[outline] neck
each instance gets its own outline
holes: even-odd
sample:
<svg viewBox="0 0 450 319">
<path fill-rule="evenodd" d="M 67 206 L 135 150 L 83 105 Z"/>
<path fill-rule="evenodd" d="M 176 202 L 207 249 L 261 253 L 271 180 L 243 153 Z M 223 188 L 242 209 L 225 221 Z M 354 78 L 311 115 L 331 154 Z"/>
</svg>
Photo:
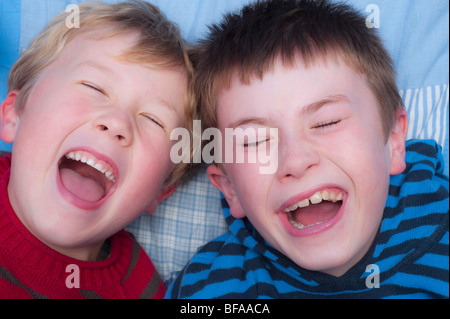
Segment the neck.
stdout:
<svg viewBox="0 0 450 319">
<path fill-rule="evenodd" d="M 100 243 L 93 247 L 74 247 L 76 248 L 54 247 L 56 246 L 45 244 L 59 253 L 64 255 L 81 261 L 85 261 L 92 262 L 99 261 L 103 259 L 100 253 L 101 248 L 104 243 Z"/>
</svg>

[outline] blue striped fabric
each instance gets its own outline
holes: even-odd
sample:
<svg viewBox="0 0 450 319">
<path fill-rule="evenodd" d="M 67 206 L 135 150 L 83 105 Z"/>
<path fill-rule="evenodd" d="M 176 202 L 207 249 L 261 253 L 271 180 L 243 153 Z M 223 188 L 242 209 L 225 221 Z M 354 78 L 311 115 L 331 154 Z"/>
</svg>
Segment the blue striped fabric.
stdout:
<svg viewBox="0 0 450 319">
<path fill-rule="evenodd" d="M 246 219 L 236 219 L 231 216 L 225 199 L 223 212 L 231 231 L 203 246 L 170 287 L 167 298 L 448 298 L 449 294 L 449 180 L 443 173 L 443 158 L 438 145 L 432 140 L 422 141 L 415 140 L 407 142 L 407 167 L 404 173 L 392 177 L 382 223 L 379 232 L 369 252 L 351 269 L 345 274 L 338 278 L 325 274 L 302 269 L 266 243 Z M 379 269 L 379 289 L 367 283 L 372 272 L 367 270 L 367 265 L 376 265 Z"/>
<path fill-rule="evenodd" d="M 408 113 L 409 122 L 409 126 L 407 135 L 407 139 L 432 139 L 438 142 L 443 148 L 443 153 L 447 155 L 447 164 L 444 170 L 445 174 L 449 175 L 448 160 L 449 134 L 448 130 L 449 124 L 449 86 L 447 82 L 446 84 L 430 86 L 413 89 L 400 90 L 400 94 L 403 100 Z"/>
</svg>

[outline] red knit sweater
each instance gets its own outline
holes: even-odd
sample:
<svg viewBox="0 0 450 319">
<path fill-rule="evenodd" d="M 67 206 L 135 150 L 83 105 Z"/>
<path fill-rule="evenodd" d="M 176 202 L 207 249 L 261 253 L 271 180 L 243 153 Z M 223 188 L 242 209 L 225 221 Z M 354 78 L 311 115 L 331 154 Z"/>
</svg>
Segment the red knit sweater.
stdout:
<svg viewBox="0 0 450 319">
<path fill-rule="evenodd" d="M 149 298 L 163 298 L 166 290 L 164 283 L 146 254 L 133 237 L 125 231 L 121 231 L 110 238 L 111 248 L 109 257 L 104 260 L 96 262 L 80 261 L 61 254 L 53 250 L 41 242 L 28 231 L 16 216 L 10 204 L 7 191 L 10 174 L 10 156 L 0 158 L 0 298 Z"/>
</svg>

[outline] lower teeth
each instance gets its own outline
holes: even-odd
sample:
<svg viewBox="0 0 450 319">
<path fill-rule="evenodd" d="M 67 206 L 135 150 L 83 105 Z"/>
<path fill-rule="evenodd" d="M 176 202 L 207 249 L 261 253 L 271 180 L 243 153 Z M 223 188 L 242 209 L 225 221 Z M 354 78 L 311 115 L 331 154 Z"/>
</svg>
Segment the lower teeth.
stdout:
<svg viewBox="0 0 450 319">
<path fill-rule="evenodd" d="M 288 219 L 293 226 L 298 229 L 303 229 L 318 225 L 322 224 L 322 223 L 326 222 L 326 220 L 313 224 L 308 225 L 304 225 L 296 220 L 295 219 L 291 211 L 290 213 L 289 211 L 288 215 Z"/>
</svg>

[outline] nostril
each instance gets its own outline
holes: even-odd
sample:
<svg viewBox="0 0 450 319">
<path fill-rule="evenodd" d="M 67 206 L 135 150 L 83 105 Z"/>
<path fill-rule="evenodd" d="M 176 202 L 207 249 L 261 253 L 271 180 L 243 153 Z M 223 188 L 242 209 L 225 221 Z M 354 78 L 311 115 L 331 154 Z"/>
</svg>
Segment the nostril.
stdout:
<svg viewBox="0 0 450 319">
<path fill-rule="evenodd" d="M 118 142 L 122 145 L 126 146 L 130 143 L 132 139 L 131 135 L 132 133 L 130 130 L 132 129 L 125 120 L 123 121 L 119 118 L 114 118 L 102 118 L 101 120 L 97 120 L 93 125 L 93 126 L 97 132 L 102 132 L 99 134 L 104 134 L 108 136 Z"/>
</svg>

